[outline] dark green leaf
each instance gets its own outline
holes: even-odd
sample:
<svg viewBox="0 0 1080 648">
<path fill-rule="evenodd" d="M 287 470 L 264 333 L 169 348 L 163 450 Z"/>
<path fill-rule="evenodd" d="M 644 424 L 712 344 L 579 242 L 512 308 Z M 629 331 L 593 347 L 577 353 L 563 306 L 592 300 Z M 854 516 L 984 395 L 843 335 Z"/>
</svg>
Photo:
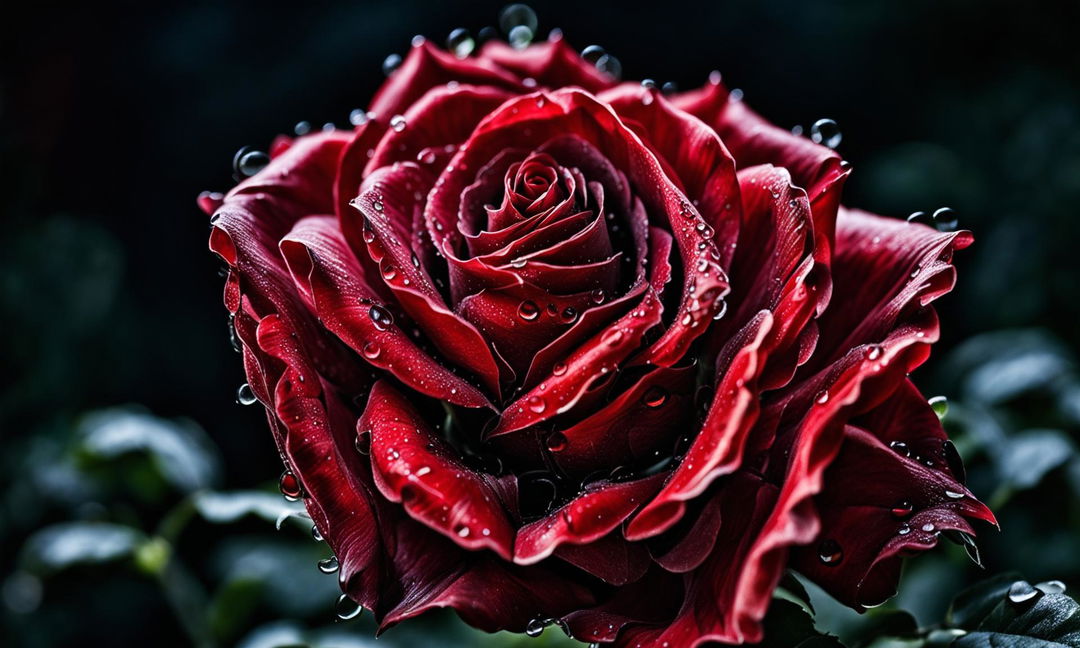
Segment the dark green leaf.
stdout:
<svg viewBox="0 0 1080 648">
<path fill-rule="evenodd" d="M 258 491 L 206 492 L 196 493 L 193 500 L 197 512 L 207 521 L 218 524 L 232 523 L 248 515 L 253 515 L 270 522 L 276 522 L 283 516 L 297 515 L 305 511 L 302 502 L 289 502 L 279 494 Z"/>
<path fill-rule="evenodd" d="M 1023 490 L 1038 484 L 1048 472 L 1068 461 L 1075 453 L 1072 443 L 1061 431 L 1048 429 L 1033 429 L 1017 433 L 1007 438 L 1004 444 L 995 449 L 995 461 L 1000 479 L 1014 490 Z"/>
<path fill-rule="evenodd" d="M 1061 587 L 1057 584 L 1034 587 L 1007 575 L 998 577 L 964 592 L 956 600 L 949 616 L 949 624 L 970 631 L 951 644 L 955 648 L 1077 648 L 1080 644 L 1080 605 L 1066 594 L 1057 592 Z"/>
<path fill-rule="evenodd" d="M 844 648 L 837 638 L 817 632 L 813 619 L 800 604 L 781 598 L 776 598 L 772 602 L 763 623 L 764 627 L 764 640 L 758 645 L 762 648 Z"/>
<path fill-rule="evenodd" d="M 79 565 L 106 563 L 130 557 L 139 545 L 145 541 L 145 535 L 137 529 L 123 525 L 95 522 L 72 522 L 53 525 L 38 531 L 27 540 L 23 548 L 22 560 L 27 569 L 39 573 L 53 573 Z"/>
<path fill-rule="evenodd" d="M 81 451 L 90 457 L 102 460 L 111 460 L 130 453 L 143 453 L 151 459 L 155 468 L 164 479 L 179 490 L 187 492 L 211 486 L 219 479 L 220 461 L 215 447 L 202 430 L 195 423 L 165 420 L 133 408 L 115 408 L 91 413 L 80 423 Z"/>
</svg>

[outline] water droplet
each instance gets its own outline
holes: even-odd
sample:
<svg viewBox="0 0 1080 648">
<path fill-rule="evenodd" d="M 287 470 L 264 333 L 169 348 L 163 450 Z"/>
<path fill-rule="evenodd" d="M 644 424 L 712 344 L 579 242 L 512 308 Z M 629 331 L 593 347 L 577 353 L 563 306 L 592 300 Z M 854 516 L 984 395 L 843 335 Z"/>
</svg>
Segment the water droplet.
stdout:
<svg viewBox="0 0 1080 648">
<path fill-rule="evenodd" d="M 236 154 L 233 161 L 234 171 L 241 177 L 250 177 L 262 171 L 270 162 L 270 157 L 264 152 L 253 149 L 250 147 L 242 147 Z"/>
<path fill-rule="evenodd" d="M 910 526 L 904 523 L 898 530 L 898 534 L 902 536 L 910 534 L 912 530 Z"/>
<path fill-rule="evenodd" d="M 928 403 L 939 419 L 944 419 L 948 411 L 949 407 L 948 399 L 944 396 L 936 396 L 929 399 Z"/>
<path fill-rule="evenodd" d="M 963 462 L 953 442 L 949 440 L 944 440 L 942 446 L 942 452 L 947 466 L 956 480 L 962 484 L 966 482 L 966 471 L 964 467 Z"/>
<path fill-rule="evenodd" d="M 595 66 L 597 70 L 611 77 L 616 80 L 620 79 L 622 75 L 622 66 L 620 60 L 613 56 L 605 53 L 596 61 Z"/>
<path fill-rule="evenodd" d="M 518 314 L 520 318 L 526 321 L 535 321 L 539 315 L 540 310 L 536 303 L 530 300 L 525 300 L 520 303 L 518 309 Z"/>
<path fill-rule="evenodd" d="M 922 525 L 921 530 L 928 533 L 934 532 L 936 528 L 933 523 L 927 523 Z"/>
<path fill-rule="evenodd" d="M 835 540 L 827 539 L 819 543 L 818 548 L 818 556 L 822 563 L 829 565 L 834 565 L 840 562 L 843 557 L 843 553 L 839 544 Z"/>
<path fill-rule="evenodd" d="M 605 301 L 606 297 L 606 292 L 602 289 L 596 289 L 591 292 L 591 298 L 594 304 L 601 304 Z"/>
<path fill-rule="evenodd" d="M 325 574 L 329 574 L 338 571 L 339 567 L 339 562 L 335 555 L 319 561 L 317 564 L 319 571 Z"/>
<path fill-rule="evenodd" d="M 823 144 L 829 148 L 834 149 L 841 143 L 842 135 L 838 125 L 834 120 L 828 119 L 819 119 L 810 127 L 810 136 L 812 141 L 819 144 Z"/>
<path fill-rule="evenodd" d="M 382 276 L 384 280 L 389 281 L 393 279 L 397 276 L 397 272 L 396 267 L 389 263 L 387 263 L 382 265 L 380 269 Z"/>
<path fill-rule="evenodd" d="M 965 493 L 949 490 L 950 489 L 945 489 L 944 493 L 948 498 L 953 499 L 962 499 L 965 497 Z"/>
<path fill-rule="evenodd" d="M 560 432 L 555 432 L 547 437 L 546 444 L 547 449 L 551 452 L 561 452 L 567 447 L 568 441 L 565 435 Z"/>
<path fill-rule="evenodd" d="M 424 148 L 417 156 L 417 160 L 423 164 L 428 165 L 432 164 L 436 161 L 436 156 L 434 152 L 429 148 Z"/>
<path fill-rule="evenodd" d="M 251 387 L 248 383 L 244 383 L 238 388 L 236 400 L 239 404 L 247 406 L 255 404 L 258 400 Z"/>
<path fill-rule="evenodd" d="M 657 385 L 652 385 L 645 393 L 642 398 L 642 403 L 647 407 L 654 409 L 662 407 L 666 402 L 669 395 L 666 389 Z"/>
<path fill-rule="evenodd" d="M 817 394 L 815 398 L 815 402 L 819 404 L 824 404 L 828 401 L 829 397 L 827 390 L 822 390 Z"/>
<path fill-rule="evenodd" d="M 567 370 L 567 364 L 560 362 L 556 362 L 553 366 L 551 371 L 554 376 L 561 376 L 565 374 Z"/>
<path fill-rule="evenodd" d="M 942 207 L 933 212 L 932 219 L 936 227 L 941 231 L 952 231 L 956 229 L 958 225 L 958 214 L 952 209 L 948 207 Z"/>
<path fill-rule="evenodd" d="M 909 448 L 907 444 L 901 441 L 893 441 L 889 443 L 889 447 L 899 454 L 900 454 L 906 457 L 910 457 L 910 452 Z"/>
<path fill-rule="evenodd" d="M 354 446 L 357 452 L 362 455 L 366 456 L 370 454 L 370 434 L 366 433 L 359 433 L 355 439 Z"/>
<path fill-rule="evenodd" d="M 873 361 L 879 358 L 882 354 L 883 350 L 880 345 L 868 345 L 865 350 L 865 355 L 866 359 Z"/>
<path fill-rule="evenodd" d="M 534 618 L 528 622 L 525 631 L 525 633 L 528 637 L 533 638 L 539 637 L 544 631 L 547 624 L 544 618 Z"/>
<path fill-rule="evenodd" d="M 587 62 L 595 65 L 606 53 L 603 47 L 596 45 L 589 45 L 581 51 L 581 58 Z"/>
<path fill-rule="evenodd" d="M 299 121 L 294 127 L 294 133 L 298 136 L 302 136 L 308 134 L 311 130 L 311 126 L 310 122 L 306 121 Z"/>
<path fill-rule="evenodd" d="M 1039 590 L 1045 594 L 1051 595 L 1062 594 L 1066 591 L 1067 587 L 1061 580 L 1051 580 L 1038 583 L 1034 586 Z"/>
<path fill-rule="evenodd" d="M 733 88 L 728 95 L 729 101 L 734 102 L 738 102 L 742 100 L 744 96 L 744 91 L 739 88 Z"/>
<path fill-rule="evenodd" d="M 316 542 L 320 542 L 324 541 L 324 537 L 318 529 L 317 525 L 312 525 L 311 530 L 311 534 L 313 538 Z"/>
<path fill-rule="evenodd" d="M 1040 591 L 1025 581 L 1016 581 L 1010 587 L 1008 594 L 1009 601 L 1015 604 L 1021 604 L 1029 601 L 1039 596 Z"/>
<path fill-rule="evenodd" d="M 388 77 L 394 73 L 401 65 L 403 61 L 402 57 L 396 53 L 390 53 L 384 60 L 382 64 L 382 71 L 384 75 Z"/>
<path fill-rule="evenodd" d="M 302 497 L 303 493 L 302 488 L 299 481 L 291 471 L 287 470 L 282 473 L 279 482 L 279 487 L 282 494 L 287 501 L 297 501 Z"/>
<path fill-rule="evenodd" d="M 525 25 L 517 25 L 510 30 L 507 36 L 507 40 L 512 47 L 519 50 L 527 47 L 532 41 L 535 33 Z"/>
<path fill-rule="evenodd" d="M 377 359 L 381 353 L 381 349 L 378 344 L 372 341 L 367 341 L 362 348 L 362 353 L 364 357 L 370 360 Z"/>
<path fill-rule="evenodd" d="M 498 21 L 499 26 L 502 31 L 509 36 L 512 32 L 514 28 L 522 26 L 527 28 L 531 33 L 535 33 L 539 25 L 537 15 L 533 9 L 527 5 L 519 3 L 515 3 L 506 6 L 499 12 Z"/>
<path fill-rule="evenodd" d="M 913 511 L 913 505 L 910 501 L 904 500 L 899 503 L 891 509 L 891 513 L 895 518 L 902 519 L 908 517 Z"/>
<path fill-rule="evenodd" d="M 463 59 L 469 56 L 475 48 L 476 44 L 469 31 L 463 28 L 458 28 L 451 31 L 447 39 L 447 49 L 455 55 L 458 59 Z"/>
<path fill-rule="evenodd" d="M 538 414 L 543 412 L 546 408 L 546 404 L 542 397 L 534 395 L 527 398 L 527 405 L 530 411 Z"/>
<path fill-rule="evenodd" d="M 564 323 L 572 323 L 576 321 L 578 317 L 578 313 L 576 309 L 572 307 L 566 307 L 561 314 L 561 318 Z"/>
<path fill-rule="evenodd" d="M 669 81 L 662 84 L 661 91 L 666 95 L 670 95 L 676 93 L 678 90 L 678 85 L 674 82 Z"/>
<path fill-rule="evenodd" d="M 336 614 L 339 619 L 346 620 L 350 620 L 359 616 L 363 611 L 363 607 L 354 601 L 346 594 L 342 594 L 338 599 L 336 606 Z"/>
<path fill-rule="evenodd" d="M 385 308 L 379 305 L 372 305 L 369 310 L 369 316 L 378 330 L 384 331 L 388 329 L 393 325 L 394 319 L 392 314 Z"/>
<path fill-rule="evenodd" d="M 471 530 L 466 524 L 460 524 L 455 527 L 454 531 L 456 535 L 462 538 L 466 538 L 470 536 Z"/>
<path fill-rule="evenodd" d="M 392 129 L 396 132 L 401 132 L 405 129 L 406 125 L 406 119 L 401 115 L 396 115 L 391 118 L 390 125 Z"/>
<path fill-rule="evenodd" d="M 917 211 L 910 214 L 906 219 L 908 223 L 915 223 L 928 225 L 932 223 L 931 217 L 923 211 Z"/>
<path fill-rule="evenodd" d="M 363 110 L 358 108 L 351 111 L 349 115 L 349 122 L 354 126 L 360 126 L 365 124 L 368 120 L 368 114 Z"/>
</svg>

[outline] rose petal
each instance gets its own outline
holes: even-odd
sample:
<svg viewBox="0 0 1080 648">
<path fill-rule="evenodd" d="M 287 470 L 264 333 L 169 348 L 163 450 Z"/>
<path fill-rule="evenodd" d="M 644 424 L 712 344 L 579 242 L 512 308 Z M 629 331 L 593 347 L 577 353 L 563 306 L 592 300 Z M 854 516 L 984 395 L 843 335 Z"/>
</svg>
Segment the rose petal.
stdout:
<svg viewBox="0 0 1080 648">
<path fill-rule="evenodd" d="M 454 87 L 438 86 L 429 90 L 403 113 L 405 127 L 401 129 L 389 129 L 381 139 L 366 166 L 364 176 L 395 162 L 417 162 L 427 169 L 436 169 L 444 165 L 446 161 L 468 137 L 477 124 L 496 107 L 514 95 L 510 92 L 496 87 L 460 85 Z M 393 115 L 378 115 L 379 122 L 387 122 Z"/>
<path fill-rule="evenodd" d="M 645 375 L 631 387 L 596 412 L 574 425 L 558 432 L 565 441 L 560 449 L 551 453 L 551 458 L 560 470 L 572 476 L 585 476 L 598 470 L 611 470 L 621 466 L 640 466 L 658 461 L 657 452 L 665 453 L 673 447 L 677 433 L 673 431 L 683 429 L 693 409 L 690 400 L 697 368 L 689 366 L 678 368 L 659 368 Z"/>
<path fill-rule="evenodd" d="M 353 349 L 369 364 L 389 372 L 411 388 L 423 394 L 467 407 L 491 407 L 490 403 L 479 390 L 440 364 L 418 346 L 396 325 L 377 325 L 370 315 L 372 306 L 381 303 L 378 297 L 362 280 L 363 273 L 337 227 L 337 219 L 327 216 L 314 216 L 303 219 L 283 240 L 280 247 L 297 287 L 325 327 Z"/>
<path fill-rule="evenodd" d="M 498 40 L 487 41 L 481 50 L 479 58 L 494 63 L 500 67 L 510 71 L 520 78 L 532 79 L 540 86 L 552 88 L 576 86 L 595 92 L 611 86 L 614 82 L 611 77 L 602 73 L 594 66 L 584 61 L 578 53 L 561 39 L 539 42 L 520 50 Z"/>
<path fill-rule="evenodd" d="M 902 556 L 935 547 L 939 532 L 950 530 L 973 534 L 970 522 L 976 519 L 994 523 L 993 514 L 943 469 L 948 465 L 940 456 L 942 442 L 938 442 L 935 468 L 924 464 L 928 459 L 896 452 L 885 443 L 877 427 L 898 428 L 895 417 L 900 416 L 912 442 L 929 437 L 945 437 L 935 414 L 910 382 L 906 380 L 887 401 L 864 416 L 857 425 L 847 425 L 840 453 L 826 471 L 824 490 L 815 498 L 822 526 L 818 544 L 794 550 L 792 557 L 794 567 L 819 584 L 840 601 L 858 609 L 879 604 L 895 593 Z M 829 543 L 827 561 L 822 558 L 822 543 Z"/>
<path fill-rule="evenodd" d="M 525 565 L 537 563 L 550 555 L 562 544 L 587 544 L 597 540 L 611 532 L 658 490 L 664 474 L 631 481 L 599 484 L 580 494 L 569 503 L 550 513 L 546 517 L 521 527 L 518 531 L 514 546 L 514 562 Z"/>
<path fill-rule="evenodd" d="M 423 196 L 421 188 L 430 184 L 428 176 L 415 165 L 407 163 L 379 170 L 365 178 L 360 195 L 354 202 L 371 233 L 366 242 L 369 255 L 379 264 L 384 279 L 402 307 L 419 326 L 422 331 L 449 360 L 475 374 L 492 393 L 499 392 L 499 369 L 482 335 L 470 324 L 456 315 L 450 310 L 422 265 L 413 261 L 415 252 L 401 242 L 410 239 L 414 210 L 420 210 Z"/>
<path fill-rule="evenodd" d="M 685 502 L 701 494 L 717 477 L 734 471 L 742 460 L 745 440 L 756 419 L 759 405 L 755 382 L 762 368 L 764 356 L 761 350 L 762 343 L 774 322 L 768 311 L 764 311 L 749 323 L 730 344 L 729 360 L 717 373 L 718 381 L 715 395 L 703 427 L 661 491 L 629 524 L 626 532 L 629 539 L 638 540 L 654 536 L 668 529 L 681 518 L 686 508 Z"/>
<path fill-rule="evenodd" d="M 517 76 L 488 60 L 477 57 L 459 59 L 451 53 L 441 50 L 430 42 L 426 41 L 411 49 L 400 67 L 393 73 L 376 93 L 368 110 L 386 118 L 404 112 L 432 88 L 445 85 L 453 81 L 474 86 L 490 86 L 512 91 L 522 91 L 527 90 Z"/>
<path fill-rule="evenodd" d="M 464 548 L 473 550 L 488 548 L 510 561 L 514 531 L 492 478 L 474 472 L 464 466 L 445 442 L 431 430 L 407 400 L 384 381 L 379 381 L 371 390 L 365 410 L 358 424 L 360 434 L 370 434 L 370 452 L 375 481 L 381 493 L 392 502 L 400 502 L 409 515 L 449 538 Z"/>
</svg>

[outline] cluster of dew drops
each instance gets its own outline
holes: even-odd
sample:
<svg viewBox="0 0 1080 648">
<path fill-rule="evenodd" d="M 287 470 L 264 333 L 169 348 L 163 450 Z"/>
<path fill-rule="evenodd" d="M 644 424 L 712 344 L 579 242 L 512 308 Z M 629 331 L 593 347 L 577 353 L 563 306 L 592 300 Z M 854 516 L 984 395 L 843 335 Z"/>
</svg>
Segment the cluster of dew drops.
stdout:
<svg viewBox="0 0 1080 648">
<path fill-rule="evenodd" d="M 538 26 L 537 14 L 525 4 L 510 4 L 500 12 L 498 23 L 509 44 L 516 49 L 523 49 L 533 42 Z M 446 41 L 447 50 L 462 59 L 469 57 L 481 43 L 497 37 L 498 31 L 491 26 L 481 29 L 475 37 L 465 28 L 451 30 Z M 239 180 L 256 175 L 270 163 L 268 153 L 244 146 L 233 157 L 234 177 Z M 954 231 L 959 223 L 957 213 L 949 207 L 941 207 L 932 212 L 916 211 L 906 218 L 908 222 L 931 226 L 941 231 Z M 590 45 L 581 50 L 581 58 L 601 72 L 618 80 L 622 74 L 621 62 L 599 45 Z M 819 119 L 809 127 L 809 137 L 813 142 L 835 149 L 842 142 L 842 133 L 833 119 Z M 840 564 L 844 556 L 843 549 L 835 539 L 827 538 L 818 542 L 817 555 L 822 564 L 832 566 Z M 279 487 L 286 500 L 297 501 L 305 496 L 299 480 L 290 469 L 281 474 Z M 890 515 L 901 523 L 896 533 L 902 536 L 913 532 L 907 521 L 915 511 L 912 503 L 904 499 L 891 508 Z M 569 635 L 565 621 L 537 615 L 526 625 L 525 635 L 539 637 L 548 626 L 556 625 Z M 363 607 L 342 593 L 336 604 L 336 616 L 343 621 L 361 616 Z M 394 316 L 382 305 L 372 304 L 368 312 L 377 329 L 386 330 L 393 326 Z M 536 320 L 542 309 L 534 302 L 527 300 L 519 304 L 518 315 L 524 321 Z M 259 401 L 249 383 L 243 383 L 237 391 L 236 400 L 240 405 L 253 405 Z M 895 440 L 889 446 L 899 454 L 932 467 L 934 461 L 914 455 L 905 443 Z M 382 69 L 386 76 L 392 76 L 404 61 L 400 54 L 392 53 L 384 59 Z M 644 397 L 650 407 L 658 407 L 666 401 L 668 395 L 660 388 L 653 388 Z M 327 574 L 338 572 L 340 565 L 336 556 L 331 555 L 317 563 L 318 570 Z M 376 116 L 356 108 L 349 115 L 350 125 L 360 126 Z M 643 93 L 643 101 L 651 104 L 658 83 L 646 78 L 641 85 L 650 92 Z M 948 408 L 944 397 L 934 397 L 929 402 L 940 418 Z M 389 126 L 398 133 L 408 126 L 403 115 L 394 115 Z M 565 438 L 555 434 L 548 442 L 549 450 L 558 451 L 565 445 Z M 293 128 L 297 135 L 309 134 L 313 128 L 309 121 L 300 121 Z M 1010 599 L 1035 596 L 1039 591 L 1029 586 L 1024 591 L 1010 592 Z M 364 347 L 364 355 L 370 358 L 379 355 L 374 341 Z M 578 314 L 571 307 L 559 315 L 569 322 L 576 320 Z M 659 89 L 666 95 L 678 90 L 674 82 L 665 82 Z M 958 501 L 966 496 L 962 493 L 945 490 L 945 497 Z M 927 533 L 940 533 L 930 522 L 920 525 L 920 530 Z M 566 364 L 556 363 L 552 373 L 558 377 L 566 372 Z M 734 89 L 729 94 L 729 101 L 741 101 L 742 90 Z M 316 525 L 310 530 L 316 542 L 325 540 Z M 231 320 L 229 327 L 234 348 L 240 349 Z M 726 305 L 720 299 L 715 319 L 723 316 Z M 411 40 L 414 48 L 426 42 L 423 36 L 416 36 Z M 601 304 L 606 298 L 602 291 L 597 291 L 593 300 Z M 720 74 L 714 71 L 709 78 L 714 85 L 720 83 Z M 561 29 L 553 29 L 549 40 L 562 38 Z M 337 126 L 330 122 L 323 125 L 323 131 L 334 130 Z M 794 135 L 803 135 L 803 127 L 797 126 L 792 129 Z M 815 398 L 820 405 L 829 397 L 825 394 Z M 544 407 L 538 402 L 531 402 L 531 408 Z M 711 231 L 701 231 L 702 236 L 707 238 Z"/>
</svg>

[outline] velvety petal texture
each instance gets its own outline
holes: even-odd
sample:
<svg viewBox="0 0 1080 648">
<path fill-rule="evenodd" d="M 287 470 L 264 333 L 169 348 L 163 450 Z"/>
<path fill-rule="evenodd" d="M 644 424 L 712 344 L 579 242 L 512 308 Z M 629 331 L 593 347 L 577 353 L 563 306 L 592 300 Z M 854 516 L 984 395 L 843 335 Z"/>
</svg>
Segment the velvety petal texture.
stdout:
<svg viewBox="0 0 1080 648">
<path fill-rule="evenodd" d="M 903 558 L 934 547 L 943 536 L 969 545 L 995 517 L 965 485 L 961 458 L 909 374 L 926 360 L 939 329 L 932 302 L 954 287 L 953 254 L 973 241 L 968 232 L 948 232 L 841 207 L 841 190 L 850 168 L 836 151 L 771 125 L 715 79 L 697 90 L 666 96 L 647 84 L 619 83 L 557 37 L 522 48 L 491 40 L 470 56 L 458 56 L 420 38 L 375 96 L 356 129 L 274 140 L 268 165 L 224 194 L 204 192 L 197 202 L 211 217 L 210 247 L 227 265 L 224 295 L 251 390 L 263 405 L 284 466 L 283 492 L 302 501 L 340 563 L 342 592 L 371 611 L 382 630 L 435 608 L 452 607 L 467 623 L 489 631 L 558 626 L 579 640 L 620 647 L 758 643 L 774 588 L 791 567 L 855 610 L 877 605 L 894 594 Z"/>
</svg>

